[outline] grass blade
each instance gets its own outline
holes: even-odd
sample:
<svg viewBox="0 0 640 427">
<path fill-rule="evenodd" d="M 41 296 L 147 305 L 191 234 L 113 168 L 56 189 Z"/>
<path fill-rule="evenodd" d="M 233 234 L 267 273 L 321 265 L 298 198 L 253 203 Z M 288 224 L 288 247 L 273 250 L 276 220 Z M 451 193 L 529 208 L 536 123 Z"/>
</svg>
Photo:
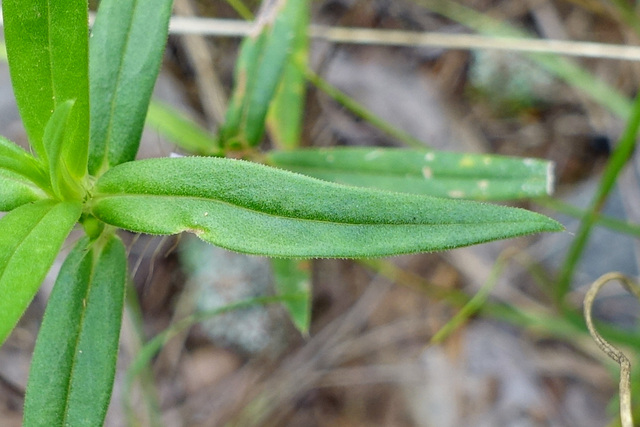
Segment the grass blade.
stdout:
<svg viewBox="0 0 640 427">
<path fill-rule="evenodd" d="M 105 174 L 96 184 L 94 198 L 89 208 L 99 220 L 125 229 L 153 234 L 174 234 L 186 231 L 193 232 L 206 241 L 228 249 L 253 254 L 281 257 L 367 257 L 440 250 L 544 231 L 561 231 L 561 224 L 539 214 L 518 209 L 459 200 L 452 200 L 344 186 L 253 163 L 229 159 L 187 157 L 170 159 L 151 159 L 123 164 Z"/>
<path fill-rule="evenodd" d="M 46 152 L 43 141 L 44 130 L 49 118 L 57 106 L 68 100 L 75 100 L 76 107 L 71 121 L 75 136 L 67 153 L 68 166 L 74 177 L 81 178 L 86 172 L 87 146 L 89 131 L 88 32 L 88 9 L 86 0 L 71 0 L 63 2 L 52 0 L 4 0 L 2 4 L 4 20 L 4 31 L 12 83 L 21 116 L 31 144 L 38 156 L 46 159 Z"/>
<path fill-rule="evenodd" d="M 563 307 L 565 301 L 565 297 L 571 286 L 574 272 L 585 249 L 594 226 L 598 218 L 598 213 L 606 201 L 617 180 L 618 176 L 633 154 L 636 144 L 636 137 L 640 128 L 640 95 L 635 100 L 631 114 L 619 142 L 607 163 L 595 195 L 592 200 L 587 213 L 582 219 L 575 238 L 572 242 L 560 271 L 557 285 L 554 289 L 556 302 Z"/>
<path fill-rule="evenodd" d="M 72 137 L 70 134 L 69 121 L 72 116 L 74 101 L 69 100 L 59 105 L 55 110 L 45 128 L 43 139 L 46 150 L 50 181 L 52 189 L 58 198 L 63 199 L 68 194 L 67 190 L 73 181 L 71 177 L 70 172 L 67 168 L 67 163 L 64 155 L 69 149 L 68 144 Z"/>
<path fill-rule="evenodd" d="M 168 24 L 173 0 L 103 0 L 100 4 L 93 29 L 90 45 L 91 120 L 91 135 L 89 159 L 89 172 L 98 175 L 110 167 L 134 159 L 137 152 L 150 97 L 158 74 L 168 34 Z"/>
<path fill-rule="evenodd" d="M 0 136 L 0 168 L 8 170 L 24 176 L 37 183 L 42 188 L 47 188 L 48 184 L 48 179 L 41 163 L 30 154 L 13 142 Z"/>
<path fill-rule="evenodd" d="M 267 162 L 275 166 L 317 178 L 344 184 L 432 196 L 484 200 L 503 200 L 536 197 L 552 194 L 553 186 L 553 171 L 551 162 L 536 159 L 423 150 L 368 148 L 339 148 L 335 149 L 308 149 L 292 151 L 272 151 L 267 156 Z"/>
<path fill-rule="evenodd" d="M 221 155 L 221 150 L 219 146 L 219 141 L 206 130 L 198 125 L 194 120 L 188 117 L 182 112 L 171 106 L 153 99 L 149 105 L 146 124 L 157 130 L 164 137 L 182 149 L 190 153 L 200 155 L 210 156 Z"/>
<path fill-rule="evenodd" d="M 80 216 L 81 206 L 76 202 L 67 202 L 40 201 L 24 205 L 11 211 L 0 220 L 0 292 L 0 344 L 5 340 L 32 299 L 53 262 L 65 239 Z"/>
<path fill-rule="evenodd" d="M 308 335 L 310 326 L 312 294 L 311 289 L 311 274 L 309 261 L 303 260 L 299 260 L 287 258 L 274 258 L 271 261 L 276 287 L 276 295 L 285 297 L 282 302 L 297 329 L 304 335 Z"/>
<path fill-rule="evenodd" d="M 291 53 L 284 67 L 280 83 L 268 111 L 267 122 L 272 139 L 281 149 L 293 149 L 298 146 L 302 131 L 306 85 L 306 77 L 304 71 L 307 67 L 309 44 L 309 39 L 307 33 L 310 13 L 308 0 L 299 0 L 301 7 L 294 23 L 294 36 Z"/>
<path fill-rule="evenodd" d="M 49 300 L 34 352 L 26 395 L 24 420 L 26 426 L 81 425 L 102 425 L 110 399 L 115 370 L 126 279 L 126 255 L 124 245 L 116 236 L 110 236 L 103 241 L 99 240 L 91 246 L 88 238 L 80 240 L 63 265 Z"/>
<path fill-rule="evenodd" d="M 248 147 L 257 145 L 262 137 L 267 113 L 271 101 L 282 78 L 283 71 L 290 55 L 297 25 L 305 11 L 306 2 L 298 0 L 275 0 L 269 8 L 263 9 L 257 21 L 257 28 L 243 41 L 236 66 L 235 77 L 235 87 L 229 105 L 224 125 L 220 133 L 223 144 L 235 148 Z"/>
</svg>

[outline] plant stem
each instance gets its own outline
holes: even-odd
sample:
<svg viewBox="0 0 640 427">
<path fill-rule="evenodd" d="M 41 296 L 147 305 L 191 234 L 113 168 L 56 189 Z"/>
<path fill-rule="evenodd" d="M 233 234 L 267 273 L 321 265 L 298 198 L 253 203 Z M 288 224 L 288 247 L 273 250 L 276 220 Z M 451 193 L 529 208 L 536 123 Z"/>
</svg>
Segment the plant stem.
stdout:
<svg viewBox="0 0 640 427">
<path fill-rule="evenodd" d="M 598 219 L 599 213 L 616 182 L 618 176 L 634 151 L 637 133 L 640 126 L 640 96 L 636 96 L 630 116 L 623 134 L 610 159 L 607 164 L 595 196 L 591 203 L 587 213 L 583 218 L 574 240 L 568 251 L 565 261 L 561 269 L 559 278 L 556 286 L 555 299 L 559 307 L 563 307 L 565 303 L 564 299 L 570 287 L 575 270 L 585 248 L 594 225 Z"/>
<path fill-rule="evenodd" d="M 404 131 L 397 128 L 380 117 L 370 111 L 353 99 L 335 87 L 308 68 L 303 70 L 308 81 L 353 113 L 377 127 L 388 135 L 404 143 L 408 146 L 415 148 L 426 148 L 427 144 L 421 141 Z"/>
<path fill-rule="evenodd" d="M 619 233 L 630 235 L 640 238 L 640 224 L 633 223 L 615 218 L 610 216 L 597 213 L 596 218 L 596 225 L 602 226 Z M 578 219 L 582 219 L 588 215 L 588 210 L 582 209 L 557 199 L 551 198 L 542 198 L 540 199 L 535 199 L 534 203 L 546 208 L 551 209 L 559 213 Z"/>
</svg>

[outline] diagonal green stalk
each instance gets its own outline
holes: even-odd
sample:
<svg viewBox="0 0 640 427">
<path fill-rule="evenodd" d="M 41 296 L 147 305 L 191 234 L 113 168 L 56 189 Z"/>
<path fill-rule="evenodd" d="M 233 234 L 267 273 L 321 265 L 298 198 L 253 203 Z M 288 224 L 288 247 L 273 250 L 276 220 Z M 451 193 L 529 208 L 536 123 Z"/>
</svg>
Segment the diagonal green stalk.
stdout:
<svg viewBox="0 0 640 427">
<path fill-rule="evenodd" d="M 618 13 L 620 19 L 627 25 L 640 35 L 640 19 L 637 15 L 637 13 L 632 4 L 623 0 L 612 0 L 611 3 Z"/>
<path fill-rule="evenodd" d="M 571 342 L 577 343 L 581 341 L 580 337 L 589 333 L 580 313 L 569 313 L 561 315 L 546 309 L 529 309 L 525 310 L 506 303 L 488 300 L 478 310 L 478 315 L 502 321 L 530 330 L 543 331 L 546 335 Z M 463 308 L 472 298 L 462 291 L 445 289 L 432 285 L 420 276 L 414 273 L 405 271 L 391 262 L 378 259 L 362 259 L 357 262 L 396 283 L 418 291 L 454 307 Z M 604 324 L 598 327 L 603 335 L 612 341 L 626 346 L 636 351 L 640 351 L 640 334 L 634 330 L 623 330 Z"/>
<path fill-rule="evenodd" d="M 308 81 L 346 108 L 351 112 L 367 121 L 381 130 L 388 135 L 402 142 L 408 146 L 414 148 L 423 148 L 428 147 L 426 143 L 419 140 L 408 133 L 394 126 L 375 114 L 347 95 L 332 85 L 307 67 L 303 70 Z"/>
<path fill-rule="evenodd" d="M 598 212 L 596 215 L 596 225 L 604 227 L 616 232 L 623 234 L 631 235 L 640 239 L 640 224 L 638 224 L 622 220 L 606 215 L 604 215 Z M 543 198 L 541 199 L 535 199 L 534 203 L 546 208 L 551 209 L 557 212 L 580 220 L 587 216 L 589 211 L 587 210 L 576 207 L 568 203 L 552 198 Z"/>
<path fill-rule="evenodd" d="M 632 111 L 623 134 L 616 148 L 607 164 L 596 193 L 585 216 L 582 220 L 573 242 L 569 249 L 560 273 L 555 292 L 556 303 L 563 307 L 565 297 L 570 288 L 571 282 L 577 265 L 585 248 L 592 230 L 597 220 L 600 211 L 616 182 L 618 176 L 632 155 L 635 147 L 636 136 L 640 127 L 640 96 L 637 96 L 634 102 Z"/>
<path fill-rule="evenodd" d="M 455 315 L 430 338 L 429 345 L 439 345 L 457 330 L 474 315 L 486 304 L 491 292 L 497 283 L 500 276 L 507 265 L 508 258 L 513 255 L 514 251 L 505 251 L 494 264 L 489 276 L 483 285 Z"/>
<path fill-rule="evenodd" d="M 227 4 L 233 8 L 244 20 L 253 20 L 254 16 L 250 9 L 244 4 L 242 0 L 226 0 Z"/>
</svg>

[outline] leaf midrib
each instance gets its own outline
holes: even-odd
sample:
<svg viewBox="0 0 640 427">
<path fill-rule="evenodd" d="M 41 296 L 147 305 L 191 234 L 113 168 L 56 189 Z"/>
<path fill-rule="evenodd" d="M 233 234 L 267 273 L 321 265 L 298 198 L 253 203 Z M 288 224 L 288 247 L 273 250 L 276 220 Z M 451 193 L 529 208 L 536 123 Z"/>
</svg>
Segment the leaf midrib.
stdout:
<svg viewBox="0 0 640 427">
<path fill-rule="evenodd" d="M 69 415 L 69 407 L 70 401 L 69 397 L 71 394 L 71 388 L 76 367 L 77 366 L 78 354 L 82 333 L 84 329 L 84 321 L 88 308 L 88 296 L 93 284 L 95 260 L 92 260 L 89 274 L 89 278 L 83 298 L 84 302 L 78 324 L 79 325 L 76 336 L 75 343 L 72 355 L 72 359 L 68 377 L 65 398 L 65 406 L 62 417 L 62 425 L 67 426 L 67 419 Z M 84 261 L 84 256 L 91 255 L 91 248 L 84 255 L 80 262 Z"/>
<path fill-rule="evenodd" d="M 520 175 L 502 175 L 494 176 L 478 175 L 459 175 L 451 173 L 441 172 L 433 172 L 433 177 L 429 179 L 424 178 L 421 171 L 411 170 L 399 172 L 387 171 L 355 171 L 346 167 L 333 167 L 311 166 L 306 166 L 293 163 L 275 163 L 276 167 L 307 171 L 316 172 L 343 174 L 368 177 L 373 176 L 377 177 L 382 175 L 386 177 L 415 179 L 420 181 L 429 182 L 429 180 L 451 180 L 449 179 L 489 180 L 508 181 L 506 180 L 520 181 L 524 178 Z M 544 183 L 548 180 L 544 177 L 527 175 L 524 180 L 527 182 L 540 182 Z"/>
<path fill-rule="evenodd" d="M 51 30 L 52 26 L 51 17 L 51 1 L 47 1 L 47 41 L 48 45 L 49 67 L 49 71 L 51 83 L 52 103 L 55 110 L 57 95 L 55 80 L 53 71 L 54 65 L 54 60 Z M 43 149 L 45 150 L 44 154 L 46 155 L 46 147 L 44 147 L 44 140 L 43 142 Z"/>
<path fill-rule="evenodd" d="M 139 0 L 134 0 L 134 4 L 132 9 L 131 18 L 127 23 L 127 27 L 124 46 L 123 47 L 122 54 L 119 59 L 118 70 L 117 75 L 113 89 L 114 91 L 110 104 L 109 113 L 109 121 L 104 139 L 104 152 L 100 163 L 98 166 L 98 174 L 105 166 L 105 159 L 107 168 L 108 170 L 109 163 L 110 141 L 114 126 L 114 115 L 119 98 L 119 90 L 118 90 L 123 74 L 123 65 L 129 51 L 129 47 L 131 40 L 132 24 L 136 15 L 136 10 L 139 4 Z"/>
<path fill-rule="evenodd" d="M 302 218 L 294 216 L 290 216 L 254 209 L 244 206 L 239 205 L 223 200 L 190 195 L 170 195 L 148 194 L 143 193 L 137 194 L 128 193 L 126 194 L 105 194 L 94 196 L 93 200 L 99 203 L 100 199 L 131 198 L 155 198 L 178 199 L 188 199 L 223 204 L 237 209 L 241 209 L 250 212 L 274 217 L 301 221 L 358 226 L 408 226 L 423 227 L 427 226 L 431 227 L 444 226 L 469 225 L 473 225 L 526 223 L 533 223 L 546 224 L 549 222 L 542 219 L 538 220 L 526 219 L 522 220 L 500 221 L 464 222 L 435 224 L 433 223 L 397 223 L 371 222 L 342 222 L 338 221 L 309 218 Z"/>
</svg>

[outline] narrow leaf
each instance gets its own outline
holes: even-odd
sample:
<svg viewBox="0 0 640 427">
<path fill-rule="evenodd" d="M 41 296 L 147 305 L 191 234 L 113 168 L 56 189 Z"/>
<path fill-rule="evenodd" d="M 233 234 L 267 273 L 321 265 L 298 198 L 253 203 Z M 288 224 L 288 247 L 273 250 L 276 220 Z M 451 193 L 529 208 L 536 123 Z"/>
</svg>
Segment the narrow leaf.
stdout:
<svg viewBox="0 0 640 427">
<path fill-rule="evenodd" d="M 218 155 L 221 151 L 219 145 L 219 141 L 206 130 L 196 124 L 194 120 L 188 117 L 182 112 L 167 104 L 162 103 L 156 100 L 152 100 L 149 106 L 146 124 L 158 130 L 163 136 L 176 145 L 189 153 L 201 155 Z"/>
<path fill-rule="evenodd" d="M 365 257 L 440 250 L 543 231 L 558 231 L 563 229 L 560 224 L 539 214 L 519 209 L 459 200 L 451 200 L 338 185 L 262 165 L 232 159 L 187 157 L 168 159 L 151 159 L 123 164 L 111 170 L 97 181 L 93 200 L 89 207 L 98 219 L 129 230 L 154 234 L 173 234 L 189 230 L 210 243 L 241 252 L 280 257 Z"/>
<path fill-rule="evenodd" d="M 306 82 L 306 77 L 303 70 L 306 69 L 309 48 L 308 27 L 310 13 L 308 0 L 299 0 L 300 10 L 296 17 L 298 19 L 294 23 L 295 32 L 292 44 L 292 51 L 284 67 L 283 74 L 279 86 L 270 106 L 267 117 L 271 138 L 283 149 L 293 149 L 299 146 L 303 123 Z"/>
<path fill-rule="evenodd" d="M 46 154 L 42 139 L 47 121 L 57 106 L 68 100 L 75 100 L 77 107 L 74 111 L 70 127 L 74 129 L 73 147 L 69 151 L 69 167 L 75 178 L 82 178 L 86 170 L 87 146 L 89 130 L 88 53 L 88 9 L 86 0 L 71 0 L 62 2 L 53 0 L 3 0 L 2 5 L 4 20 L 4 31 L 11 77 L 18 106 L 31 144 L 38 156 L 45 158 Z"/>
<path fill-rule="evenodd" d="M 259 143 L 263 134 L 268 107 L 282 78 L 283 71 L 291 52 L 297 24 L 304 14 L 306 2 L 297 0 L 277 0 L 273 2 L 265 2 L 266 7 L 262 10 L 256 24 L 256 29 L 243 41 L 236 66 L 234 91 L 231 98 L 224 125 L 221 130 L 221 138 L 224 144 L 234 146 L 253 146 Z"/>
<path fill-rule="evenodd" d="M 48 195 L 32 181 L 25 177 L 10 170 L 0 168 L 0 212 L 10 211 L 27 203 L 46 198 Z"/>
<path fill-rule="evenodd" d="M 552 194 L 554 177 L 551 162 L 536 159 L 423 150 L 352 148 L 307 149 L 288 152 L 284 151 L 273 151 L 268 154 L 267 161 L 272 165 L 321 179 L 344 184 L 394 191 L 442 197 L 482 200 L 502 200 L 537 197 Z"/>
<path fill-rule="evenodd" d="M 46 188 L 48 184 L 48 179 L 41 163 L 30 154 L 16 144 L 9 140 L 0 136 L 0 168 L 8 170 L 17 173 L 38 183 L 42 188 Z"/>
<path fill-rule="evenodd" d="M 271 262 L 273 270 L 277 295 L 286 296 L 283 303 L 297 329 L 306 336 L 309 331 L 311 316 L 311 274 L 309 261 L 284 258 L 273 258 Z"/>
<path fill-rule="evenodd" d="M 34 203 L 24 205 L 10 212 L 0 220 L 0 291 L 0 344 L 5 340 L 32 299 L 49 269 L 65 239 L 81 214 L 80 203 L 68 202 L 39 201 Z"/>
<path fill-rule="evenodd" d="M 71 138 L 69 134 L 71 130 L 69 127 L 73 109 L 74 101 L 70 100 L 58 105 L 55 110 L 45 128 L 43 139 L 47 157 L 45 158 L 48 163 L 49 169 L 49 175 L 52 188 L 55 194 L 61 198 L 65 190 L 65 182 L 70 182 L 71 178 L 64 153 L 67 153 L 70 147 L 66 147 Z"/>
<path fill-rule="evenodd" d="M 151 95 L 159 70 L 168 32 L 168 24 L 173 0 L 102 0 L 100 4 L 90 41 L 91 120 L 91 135 L 89 161 L 89 172 L 97 176 L 110 167 L 134 159 L 137 152 L 147 110 Z"/>
<path fill-rule="evenodd" d="M 126 254 L 122 242 L 115 236 L 110 236 L 104 241 L 99 240 L 91 246 L 88 238 L 81 240 L 67 258 L 59 274 L 47 307 L 34 352 L 25 401 L 24 426 L 84 425 L 89 426 L 102 425 L 110 399 L 115 371 L 126 280 Z"/>
</svg>

